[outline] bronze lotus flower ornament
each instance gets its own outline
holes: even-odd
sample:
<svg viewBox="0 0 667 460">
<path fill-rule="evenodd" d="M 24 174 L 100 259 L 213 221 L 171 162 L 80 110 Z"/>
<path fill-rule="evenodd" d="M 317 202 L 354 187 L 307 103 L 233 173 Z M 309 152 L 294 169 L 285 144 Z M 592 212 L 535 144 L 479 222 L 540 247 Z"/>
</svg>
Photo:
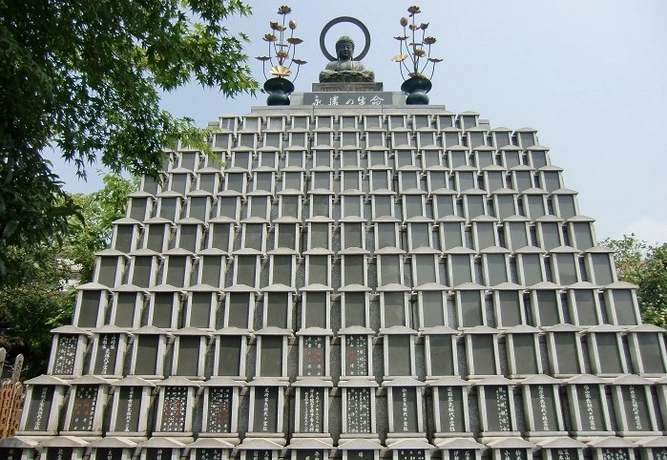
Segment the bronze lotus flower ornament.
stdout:
<svg viewBox="0 0 667 460">
<path fill-rule="evenodd" d="M 426 93 L 431 89 L 432 85 L 430 80 L 435 72 L 435 65 L 443 59 L 431 55 L 432 45 L 436 43 L 437 38 L 426 34 L 430 23 L 416 22 L 417 15 L 421 13 L 420 6 L 413 5 L 408 8 L 409 18 L 402 16 L 399 22 L 403 29 L 403 33 L 394 37 L 400 44 L 400 53 L 391 59 L 398 63 L 404 82 L 401 87 L 402 91 L 408 94 L 406 104 L 428 104 L 428 97 Z M 430 76 L 425 75 L 430 65 Z"/>
<path fill-rule="evenodd" d="M 292 11 L 289 6 L 284 5 L 279 7 L 277 12 L 283 19 L 269 22 L 271 31 L 263 35 L 263 39 L 268 45 L 268 51 L 267 55 L 258 56 L 255 58 L 263 62 L 263 73 L 267 80 L 264 85 L 264 89 L 269 95 L 267 99 L 267 105 L 289 105 L 289 96 L 294 90 L 294 84 L 287 78 L 292 76 L 292 68 L 296 65 L 296 72 L 292 80 L 296 80 L 301 65 L 307 62 L 295 57 L 296 46 L 303 43 L 302 39 L 293 35 L 298 23 L 294 20 L 287 21 L 287 16 Z M 271 78 L 268 77 L 266 72 L 267 66 Z"/>
<path fill-rule="evenodd" d="M 394 37 L 400 44 L 400 53 L 391 59 L 399 64 L 404 81 L 407 79 L 404 72 L 407 72 L 408 77 L 420 77 L 431 79 L 435 69 L 435 64 L 442 61 L 442 59 L 431 55 L 432 45 L 436 43 L 436 37 L 425 35 L 430 23 L 417 22 L 416 18 L 421 11 L 419 6 L 411 6 L 407 9 L 411 20 L 405 17 L 400 18 L 400 23 L 403 28 L 403 33 Z M 429 64 L 431 68 L 430 74 L 427 78 L 426 74 Z"/>
</svg>

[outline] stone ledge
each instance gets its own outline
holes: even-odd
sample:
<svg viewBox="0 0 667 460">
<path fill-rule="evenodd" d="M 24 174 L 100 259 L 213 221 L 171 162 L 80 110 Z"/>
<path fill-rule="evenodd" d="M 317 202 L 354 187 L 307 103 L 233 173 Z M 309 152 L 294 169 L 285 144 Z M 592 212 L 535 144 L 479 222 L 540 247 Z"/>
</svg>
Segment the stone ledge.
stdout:
<svg viewBox="0 0 667 460">
<path fill-rule="evenodd" d="M 326 83 L 312 83 L 312 92 L 328 92 L 341 91 L 345 92 L 368 91 L 383 91 L 383 82 L 328 82 Z"/>
</svg>

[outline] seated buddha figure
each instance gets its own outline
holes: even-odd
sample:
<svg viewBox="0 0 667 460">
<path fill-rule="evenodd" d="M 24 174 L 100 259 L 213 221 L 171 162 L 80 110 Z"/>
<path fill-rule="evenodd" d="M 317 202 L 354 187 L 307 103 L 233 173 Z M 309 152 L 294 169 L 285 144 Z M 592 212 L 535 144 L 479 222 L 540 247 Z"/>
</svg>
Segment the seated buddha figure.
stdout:
<svg viewBox="0 0 667 460">
<path fill-rule="evenodd" d="M 365 68 L 362 63 L 353 59 L 355 46 L 353 40 L 348 36 L 341 36 L 336 43 L 336 47 L 337 59 L 328 63 L 323 71 L 320 73 L 319 78 L 320 83 L 331 82 L 374 82 L 374 72 Z"/>
</svg>

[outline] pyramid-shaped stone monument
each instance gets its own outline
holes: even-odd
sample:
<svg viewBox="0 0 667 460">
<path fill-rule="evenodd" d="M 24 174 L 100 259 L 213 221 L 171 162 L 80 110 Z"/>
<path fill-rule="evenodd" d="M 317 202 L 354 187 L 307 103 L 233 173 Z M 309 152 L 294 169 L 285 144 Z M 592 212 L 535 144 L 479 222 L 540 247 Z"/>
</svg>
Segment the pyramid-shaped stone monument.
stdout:
<svg viewBox="0 0 667 460">
<path fill-rule="evenodd" d="M 635 287 L 617 280 L 611 251 L 597 244 L 592 218 L 580 215 L 575 191 L 569 189 L 535 130 L 494 127 L 475 112 L 451 113 L 442 105 L 406 105 L 403 93 L 382 90 L 382 84 L 326 83 L 291 97 L 291 105 L 254 107 L 248 115 L 224 115 L 210 125 L 213 156 L 182 146 L 171 151 L 160 183 L 146 177 L 128 199 L 126 216 L 115 222 L 111 247 L 98 254 L 93 282 L 79 287 L 72 325 L 55 329 L 48 374 L 29 380 L 18 435 L 0 442 L 0 459 L 91 460 L 305 460 L 552 459 L 667 459 L 667 365 L 663 329 L 641 323 Z"/>
</svg>

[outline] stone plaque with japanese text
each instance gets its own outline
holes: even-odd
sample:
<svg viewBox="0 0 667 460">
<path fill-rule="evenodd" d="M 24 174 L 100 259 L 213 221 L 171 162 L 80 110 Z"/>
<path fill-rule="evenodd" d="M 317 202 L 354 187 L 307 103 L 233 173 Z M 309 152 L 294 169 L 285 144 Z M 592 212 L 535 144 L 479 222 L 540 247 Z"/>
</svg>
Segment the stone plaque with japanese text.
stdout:
<svg viewBox="0 0 667 460">
<path fill-rule="evenodd" d="M 508 387 L 504 386 L 487 386 L 485 389 L 485 400 L 487 416 L 488 431 L 501 432 L 511 431 L 512 424 L 511 419 L 511 413 L 509 399 Z"/>
<path fill-rule="evenodd" d="M 232 388 L 210 388 L 209 393 L 208 407 L 207 428 L 207 432 L 228 433 L 231 431 L 232 409 Z"/>
<path fill-rule="evenodd" d="M 323 105 L 328 106 L 336 106 L 340 105 L 351 106 L 377 106 L 391 103 L 392 99 L 392 93 L 388 92 L 357 92 L 353 93 L 337 92 L 314 92 L 310 93 L 305 93 L 303 97 L 303 104 L 317 106 Z"/>
<path fill-rule="evenodd" d="M 588 431 L 602 431 L 605 429 L 604 424 L 604 418 L 601 403 L 599 385 L 585 385 L 577 386 L 577 401 L 583 430 Z"/>
<path fill-rule="evenodd" d="M 442 432 L 460 432 L 464 431 L 464 412 L 463 391 L 462 387 L 447 386 L 437 388 L 438 393 L 439 413 Z"/>
<path fill-rule="evenodd" d="M 643 386 L 627 385 L 621 387 L 628 428 L 634 431 L 640 431 L 649 429 L 650 423 L 649 409 L 647 403 L 645 390 Z"/>
<path fill-rule="evenodd" d="M 76 394 L 71 416 L 70 429 L 74 431 L 89 431 L 93 429 L 94 419 L 98 395 L 98 387 L 95 385 L 79 385 L 76 389 Z"/>
<path fill-rule="evenodd" d="M 161 431 L 168 432 L 181 432 L 185 430 L 185 424 L 187 405 L 187 387 L 167 387 L 165 391 L 162 412 L 162 416 Z"/>
<path fill-rule="evenodd" d="M 324 388 L 302 388 L 300 394 L 301 398 L 300 405 L 301 415 L 300 413 L 301 425 L 301 432 L 318 433 L 323 431 L 324 397 Z"/>
<path fill-rule="evenodd" d="M 371 432 L 371 406 L 372 402 L 370 396 L 370 389 L 366 388 L 348 388 L 346 391 L 347 417 L 347 432 L 352 433 L 367 433 Z"/>
<path fill-rule="evenodd" d="M 26 429 L 33 431 L 46 431 L 54 394 L 54 387 L 50 386 L 36 386 L 32 392 L 32 398 L 30 402 L 28 415 L 27 418 Z"/>
<path fill-rule="evenodd" d="M 553 431 L 558 430 L 557 413 L 557 409 L 555 401 L 554 390 L 552 385 L 536 385 L 531 388 L 531 395 L 533 415 L 535 423 L 535 429 L 539 431 Z"/>
<path fill-rule="evenodd" d="M 345 337 L 345 375 L 351 376 L 368 375 L 368 352 L 367 348 L 368 344 L 368 338 L 364 335 L 351 335 Z"/>
<path fill-rule="evenodd" d="M 119 393 L 118 409 L 115 427 L 115 431 L 122 432 L 138 432 L 139 414 L 141 406 L 142 391 L 140 387 L 121 387 Z"/>
<path fill-rule="evenodd" d="M 53 373 L 57 375 L 70 375 L 74 373 L 74 366 L 76 357 L 76 353 L 78 341 L 78 336 L 74 335 L 63 335 L 59 336 L 56 348 L 56 355 L 53 369 Z"/>
<path fill-rule="evenodd" d="M 270 432 L 275 433 L 277 430 L 277 409 L 278 395 L 279 387 L 258 387 L 255 389 L 254 412 L 254 422 L 253 431 L 260 432 Z"/>
<path fill-rule="evenodd" d="M 399 432 L 409 432 L 413 433 L 418 431 L 418 413 L 416 388 L 392 388 L 392 401 L 393 411 L 394 431 Z"/>
<path fill-rule="evenodd" d="M 104 334 L 99 337 L 95 365 L 95 373 L 101 375 L 113 375 L 115 370 L 118 350 L 119 334 Z"/>
<path fill-rule="evenodd" d="M 305 337 L 303 343 L 303 374 L 306 376 L 322 376 L 324 372 L 325 338 L 320 336 L 315 336 L 313 337 Z"/>
</svg>

